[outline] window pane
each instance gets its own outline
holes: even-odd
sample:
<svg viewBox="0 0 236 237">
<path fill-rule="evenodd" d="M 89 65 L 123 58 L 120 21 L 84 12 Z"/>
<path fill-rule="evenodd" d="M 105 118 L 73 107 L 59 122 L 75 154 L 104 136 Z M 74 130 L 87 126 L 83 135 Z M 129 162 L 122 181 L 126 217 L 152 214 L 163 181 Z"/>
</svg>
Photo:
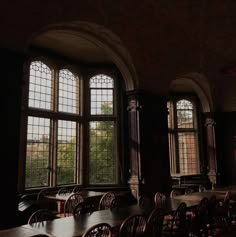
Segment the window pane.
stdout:
<svg viewBox="0 0 236 237">
<path fill-rule="evenodd" d="M 50 134 L 50 121 L 49 119 L 34 117 L 28 117 L 27 138 L 27 144 L 26 163 L 25 186 L 27 187 L 48 186 L 49 174 L 49 152 L 50 144 L 49 140 Z"/>
<path fill-rule="evenodd" d="M 51 71 L 47 65 L 39 61 L 36 61 L 31 63 L 30 68 L 29 90 L 29 107 L 31 107 L 43 109 L 48 109 L 48 110 L 52 109 L 52 102 L 51 98 L 52 94 L 52 85 L 53 87 L 52 79 L 52 75 Z"/>
<path fill-rule="evenodd" d="M 108 184 L 115 183 L 116 180 L 115 169 L 114 142 L 114 122 L 107 122 L 101 121 L 103 122 L 90 122 L 90 145 L 89 149 L 90 161 L 90 170 L 89 174 L 90 184 Z"/>
<path fill-rule="evenodd" d="M 177 124 L 178 128 L 193 128 L 193 105 L 190 101 L 186 100 L 181 100 L 177 102 Z"/>
<path fill-rule="evenodd" d="M 57 149 L 57 184 L 64 184 L 75 183 L 75 179 L 76 159 L 76 122 L 67 121 L 61 120 L 59 120 L 58 123 Z"/>
<path fill-rule="evenodd" d="M 59 75 L 59 106 L 58 110 L 62 112 L 75 113 L 79 113 L 79 80 L 75 78 L 77 77 L 68 70 L 66 69 L 62 69 L 64 70 L 60 70 Z"/>
<path fill-rule="evenodd" d="M 91 115 L 112 115 L 113 113 L 113 93 L 114 81 L 112 78 L 102 74 L 100 74 L 95 76 L 90 79 L 90 111 Z"/>
<path fill-rule="evenodd" d="M 179 156 L 179 159 L 180 173 L 185 174 L 196 174 L 199 172 L 198 167 L 197 157 L 196 152 L 196 143 L 195 134 L 191 132 L 189 133 L 178 133 Z"/>
</svg>

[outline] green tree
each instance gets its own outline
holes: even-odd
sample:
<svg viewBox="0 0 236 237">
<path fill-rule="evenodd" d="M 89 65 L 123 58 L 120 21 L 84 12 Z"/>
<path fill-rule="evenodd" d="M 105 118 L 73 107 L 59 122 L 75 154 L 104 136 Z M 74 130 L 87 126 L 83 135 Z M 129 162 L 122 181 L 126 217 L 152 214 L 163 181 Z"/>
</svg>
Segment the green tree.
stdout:
<svg viewBox="0 0 236 237">
<path fill-rule="evenodd" d="M 57 163 L 57 184 L 65 184 L 74 183 L 75 172 L 76 162 L 76 141 L 74 136 L 73 138 L 65 143 L 62 143 L 58 144 Z"/>
<path fill-rule="evenodd" d="M 26 165 L 26 177 L 25 175 L 26 183 L 26 187 L 48 186 L 48 176 L 49 156 L 49 147 L 48 138 L 47 140 L 45 135 L 40 140 L 33 142 L 27 144 Z"/>
<path fill-rule="evenodd" d="M 110 121 L 97 121 L 95 122 L 91 122 L 90 131 L 90 162 L 89 173 L 90 183 L 95 184 L 109 184 L 115 182 L 115 171 L 114 167 L 115 163 L 114 158 L 114 122 Z M 48 186 L 49 164 L 49 138 L 43 135 L 40 140 L 32 144 L 27 144 L 26 173 L 26 187 Z M 74 136 L 71 140 L 64 142 L 58 143 L 57 164 L 57 184 L 65 184 L 74 183 L 76 160 L 76 141 Z M 102 114 L 113 114 L 113 108 L 111 104 L 107 103 L 103 103 L 101 107 Z"/>
<path fill-rule="evenodd" d="M 110 121 L 98 121 L 94 122 L 91 122 L 90 127 L 90 176 L 90 183 L 95 184 L 106 184 L 115 182 L 114 157 L 114 141 L 113 137 L 114 131 L 114 122 Z M 109 103 L 103 103 L 101 107 L 102 114 L 113 114 L 112 107 Z"/>
</svg>

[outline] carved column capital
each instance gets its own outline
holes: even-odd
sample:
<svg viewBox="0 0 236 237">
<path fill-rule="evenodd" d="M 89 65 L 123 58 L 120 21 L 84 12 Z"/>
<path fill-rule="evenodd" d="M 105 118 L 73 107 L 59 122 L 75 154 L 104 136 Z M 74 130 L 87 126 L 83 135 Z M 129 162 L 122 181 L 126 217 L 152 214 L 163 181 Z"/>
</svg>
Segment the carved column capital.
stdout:
<svg viewBox="0 0 236 237">
<path fill-rule="evenodd" d="M 131 112 L 135 112 L 139 111 L 142 107 L 142 105 L 140 105 L 138 99 L 133 96 L 133 97 L 130 98 L 128 103 L 127 110 L 127 111 Z"/>
<path fill-rule="evenodd" d="M 135 99 L 131 99 L 133 100 L 130 100 L 128 106 L 127 107 L 127 111 L 132 112 L 136 112 L 137 110 L 137 101 Z"/>
<path fill-rule="evenodd" d="M 207 127 L 214 127 L 216 124 L 215 120 L 212 118 L 206 118 L 204 126 L 205 125 Z"/>
</svg>

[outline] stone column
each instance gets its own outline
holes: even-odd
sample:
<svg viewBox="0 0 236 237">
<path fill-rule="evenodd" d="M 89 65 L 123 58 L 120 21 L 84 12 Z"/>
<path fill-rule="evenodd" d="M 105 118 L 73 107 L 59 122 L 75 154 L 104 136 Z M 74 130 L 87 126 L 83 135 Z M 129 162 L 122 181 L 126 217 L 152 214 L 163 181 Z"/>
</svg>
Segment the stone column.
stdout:
<svg viewBox="0 0 236 237">
<path fill-rule="evenodd" d="M 128 114 L 128 139 L 129 143 L 128 146 L 130 166 L 130 176 L 128 181 L 131 191 L 138 201 L 140 196 L 146 196 L 152 199 L 157 191 L 169 194 L 171 187 L 171 181 L 169 163 L 168 134 L 166 98 L 150 92 L 137 90 L 135 91 L 131 91 L 127 93 L 127 98 L 128 104 L 127 108 Z"/>
<path fill-rule="evenodd" d="M 130 149 L 129 153 L 130 159 L 130 167 L 129 171 L 130 175 L 129 181 L 128 181 L 132 195 L 138 200 L 139 200 L 140 192 L 140 183 L 141 173 L 140 152 L 140 143 L 139 122 L 139 110 L 141 107 L 139 104 L 138 99 L 136 95 L 129 95 L 128 98 L 128 105 L 127 109 L 128 113 L 129 129 L 129 149 Z"/>
<path fill-rule="evenodd" d="M 207 146 L 207 150 L 208 168 L 208 174 L 207 174 L 212 184 L 212 190 L 217 184 L 217 167 L 216 152 L 215 133 L 215 124 L 216 124 L 213 118 L 206 118 L 205 124 L 206 130 Z"/>
</svg>

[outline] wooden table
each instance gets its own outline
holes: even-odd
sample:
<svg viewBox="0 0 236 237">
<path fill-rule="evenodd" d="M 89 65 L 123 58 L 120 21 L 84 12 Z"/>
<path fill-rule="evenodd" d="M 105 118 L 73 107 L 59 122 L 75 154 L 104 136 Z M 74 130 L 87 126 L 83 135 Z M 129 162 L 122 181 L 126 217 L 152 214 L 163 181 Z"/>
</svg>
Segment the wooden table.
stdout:
<svg viewBox="0 0 236 237">
<path fill-rule="evenodd" d="M 187 208 L 191 208 L 197 206 L 203 197 L 209 198 L 215 194 L 218 200 L 223 200 L 225 194 L 227 190 L 218 191 L 214 191 L 198 192 L 193 193 L 186 195 L 182 195 L 160 201 L 156 205 L 152 202 L 144 207 L 140 207 L 137 205 L 132 205 L 125 208 L 109 209 L 104 210 L 96 211 L 91 214 L 84 214 L 77 217 L 76 218 L 72 216 L 56 219 L 52 221 L 45 221 L 39 224 L 39 223 L 31 225 L 25 225 L 15 228 L 0 231 L 0 237 L 28 237 L 37 234 L 46 234 L 51 237 L 81 237 L 86 230 L 93 225 L 103 222 L 110 224 L 112 228 L 119 227 L 124 220 L 129 216 L 135 214 L 139 214 L 143 215 L 147 217 L 155 207 L 159 207 L 163 208 L 166 215 L 171 213 L 176 210 L 181 202 L 186 202 Z M 96 196 L 103 195 L 103 193 L 98 192 L 88 191 L 86 195 L 84 192 L 85 197 L 91 197 Z M 54 199 L 59 201 L 66 200 L 66 196 L 61 197 L 55 195 L 50 197 Z"/>
<path fill-rule="evenodd" d="M 217 200 L 221 201 L 223 200 L 226 193 L 226 191 L 221 191 L 207 190 L 209 191 L 201 192 L 196 192 L 185 195 L 181 195 L 174 197 L 174 199 L 186 201 L 190 201 L 190 200 L 194 201 L 194 200 L 199 202 L 205 197 L 209 199 L 210 198 L 214 195 L 216 196 Z"/>
<path fill-rule="evenodd" d="M 56 201 L 57 205 L 57 211 L 58 213 L 62 213 L 63 211 L 63 207 L 64 203 L 71 194 L 64 195 L 52 194 L 49 194 L 45 195 L 45 198 Z M 90 191 L 86 191 L 87 190 L 80 192 L 80 193 L 84 199 L 91 199 L 92 202 L 92 199 L 98 199 L 98 201 L 105 192 Z"/>
<path fill-rule="evenodd" d="M 13 228 L 4 230 L 0 230 L 0 237 L 31 237 L 35 235 L 42 234 L 44 234 L 48 236 L 48 237 L 52 237 L 52 235 L 46 233 L 36 229 L 20 226 L 20 227 Z"/>
<path fill-rule="evenodd" d="M 185 199 L 185 195 L 180 195 L 184 197 L 180 198 L 170 198 L 158 201 L 156 207 L 163 208 L 166 215 L 169 214 L 173 213 L 178 207 L 181 204 L 179 203 L 185 202 L 188 210 L 196 206 L 200 203 L 199 199 Z"/>
<path fill-rule="evenodd" d="M 132 205 L 125 208 L 116 208 L 112 210 L 111 209 L 107 209 L 93 212 L 92 214 L 83 214 L 76 217 L 71 216 L 57 219 L 50 221 L 43 222 L 43 224 L 30 225 L 26 225 L 23 227 L 28 228 L 42 232 L 45 232 L 53 236 L 58 237 L 78 237 L 82 236 L 85 231 L 91 226 L 99 223 L 104 222 L 108 223 L 113 228 L 119 227 L 126 218 L 131 215 L 138 214 L 145 215 L 143 216 L 147 217 L 155 207 L 154 203 L 150 203 L 149 205 L 144 207 L 140 207 L 137 205 Z M 179 199 L 167 199 L 159 203 L 158 202 L 158 207 L 162 207 L 165 211 L 166 215 L 176 210 L 177 206 L 183 201 Z M 187 207 L 192 207 L 198 205 L 199 202 L 194 200 L 186 200 Z"/>
<path fill-rule="evenodd" d="M 185 194 L 185 191 L 189 189 L 195 190 L 193 191 L 195 192 L 199 191 L 199 185 L 197 184 L 178 184 L 176 185 L 172 185 L 172 190 L 176 190 L 180 191 L 181 194 Z"/>
</svg>

